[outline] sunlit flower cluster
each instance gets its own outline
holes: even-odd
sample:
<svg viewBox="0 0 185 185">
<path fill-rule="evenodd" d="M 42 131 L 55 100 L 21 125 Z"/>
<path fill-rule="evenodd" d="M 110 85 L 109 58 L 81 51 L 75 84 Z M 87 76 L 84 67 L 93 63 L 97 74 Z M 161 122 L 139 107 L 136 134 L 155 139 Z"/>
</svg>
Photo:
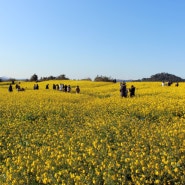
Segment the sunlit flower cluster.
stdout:
<svg viewBox="0 0 185 185">
<path fill-rule="evenodd" d="M 88 184 L 103 185 L 131 184 L 129 185 L 159 184 L 170 185 L 174 184 L 179 185 L 185 184 L 185 84 L 181 82 L 178 88 L 173 85 L 169 87 L 161 87 L 161 82 L 127 82 L 128 89 L 133 84 L 136 88 L 136 97 L 121 98 L 119 91 L 120 83 L 81 81 L 49 81 L 45 82 L 38 82 L 39 90 L 33 90 L 34 82 L 20 82 L 21 87 L 26 89 L 22 92 L 18 92 L 13 84 L 13 92 L 8 92 L 8 83 L 0 82 L 0 184 L 5 185 L 46 184 L 55 185 Z M 62 83 L 71 85 L 72 91 L 67 93 L 52 89 L 52 83 L 58 84 Z M 78 84 L 80 88 L 80 93 L 76 94 L 75 89 Z M 45 89 L 46 84 L 49 84 L 50 89 Z"/>
</svg>

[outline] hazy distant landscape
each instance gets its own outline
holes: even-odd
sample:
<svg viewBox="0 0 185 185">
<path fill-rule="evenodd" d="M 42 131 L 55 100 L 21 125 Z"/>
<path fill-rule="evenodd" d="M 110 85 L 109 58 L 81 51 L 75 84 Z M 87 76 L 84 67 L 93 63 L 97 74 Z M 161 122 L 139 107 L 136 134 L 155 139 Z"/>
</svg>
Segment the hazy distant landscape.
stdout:
<svg viewBox="0 0 185 185">
<path fill-rule="evenodd" d="M 160 82 L 165 81 L 177 82 L 181 82 L 185 81 L 185 79 L 182 78 L 175 75 L 163 72 L 162 73 L 158 73 L 154 75 L 151 75 L 151 77 L 148 77 L 140 79 L 118 79 L 100 75 L 98 75 L 93 79 L 89 78 L 83 79 L 77 79 L 80 80 L 99 81 L 115 81 L 119 82 L 126 81 L 162 81 Z M 23 79 L 17 79 L 12 77 L 8 77 L 4 76 L 0 77 L 0 81 L 10 81 L 14 80 L 21 81 L 34 81 L 55 80 L 70 80 L 70 78 L 67 78 L 66 75 L 55 76 L 43 77 L 39 78 L 38 75 L 35 74 L 31 76 L 30 79 L 26 79 L 22 78 Z"/>
</svg>

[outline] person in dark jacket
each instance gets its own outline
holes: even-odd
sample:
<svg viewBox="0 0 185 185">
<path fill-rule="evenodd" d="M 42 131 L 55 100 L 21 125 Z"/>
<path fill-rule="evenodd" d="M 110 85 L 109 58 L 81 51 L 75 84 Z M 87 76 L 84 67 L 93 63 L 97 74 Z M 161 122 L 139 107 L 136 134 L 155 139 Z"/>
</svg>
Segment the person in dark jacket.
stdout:
<svg viewBox="0 0 185 185">
<path fill-rule="evenodd" d="M 80 93 L 80 87 L 78 85 L 76 88 L 76 93 Z"/>
<path fill-rule="evenodd" d="M 130 94 L 130 98 L 131 97 L 135 96 L 135 86 L 134 88 L 133 84 L 129 90 Z"/>
<path fill-rule="evenodd" d="M 14 91 L 13 90 L 12 85 L 10 83 L 8 90 L 10 92 Z"/>
<path fill-rule="evenodd" d="M 127 92 L 126 83 L 125 82 L 121 84 L 120 87 L 120 93 L 121 97 L 127 97 Z"/>
</svg>

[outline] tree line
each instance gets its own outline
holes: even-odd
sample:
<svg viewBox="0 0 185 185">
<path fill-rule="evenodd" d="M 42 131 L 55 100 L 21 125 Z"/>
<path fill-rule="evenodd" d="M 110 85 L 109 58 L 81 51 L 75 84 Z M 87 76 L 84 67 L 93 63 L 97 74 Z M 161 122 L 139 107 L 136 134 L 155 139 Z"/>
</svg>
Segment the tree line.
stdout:
<svg viewBox="0 0 185 185">
<path fill-rule="evenodd" d="M 30 81 L 40 81 L 55 80 L 69 80 L 69 78 L 68 78 L 63 74 L 56 77 L 52 76 L 46 77 L 42 77 L 39 79 L 37 74 L 33 74 L 30 79 Z M 97 75 L 94 80 L 94 81 L 98 82 L 102 81 L 100 82 L 116 82 L 116 79 L 112 79 L 111 77 L 104 76 L 100 75 L 102 76 Z M 92 81 L 92 80 L 91 78 L 88 78 L 84 79 L 80 79 L 83 80 Z"/>
</svg>

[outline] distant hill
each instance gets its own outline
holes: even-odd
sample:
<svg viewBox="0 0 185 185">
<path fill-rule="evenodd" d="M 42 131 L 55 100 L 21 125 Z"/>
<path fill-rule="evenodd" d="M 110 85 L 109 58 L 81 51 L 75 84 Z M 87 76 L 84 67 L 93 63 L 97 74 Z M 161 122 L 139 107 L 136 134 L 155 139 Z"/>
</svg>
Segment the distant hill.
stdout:
<svg viewBox="0 0 185 185">
<path fill-rule="evenodd" d="M 0 77 L 0 82 L 10 81 L 14 80 L 21 81 L 25 81 L 27 79 L 17 79 L 10 77 L 9 77 L 4 76 Z"/>
<path fill-rule="evenodd" d="M 1 78 L 0 76 L 0 81 L 7 81 L 12 78 L 4 76 L 3 76 Z"/>
<path fill-rule="evenodd" d="M 182 78 L 175 75 L 163 72 L 162 73 L 158 73 L 154 75 L 153 75 L 149 78 L 143 78 L 142 81 L 161 81 L 161 82 L 163 81 L 168 82 L 166 81 L 175 82 L 181 82 L 185 81 L 185 79 L 182 79 Z"/>
</svg>

